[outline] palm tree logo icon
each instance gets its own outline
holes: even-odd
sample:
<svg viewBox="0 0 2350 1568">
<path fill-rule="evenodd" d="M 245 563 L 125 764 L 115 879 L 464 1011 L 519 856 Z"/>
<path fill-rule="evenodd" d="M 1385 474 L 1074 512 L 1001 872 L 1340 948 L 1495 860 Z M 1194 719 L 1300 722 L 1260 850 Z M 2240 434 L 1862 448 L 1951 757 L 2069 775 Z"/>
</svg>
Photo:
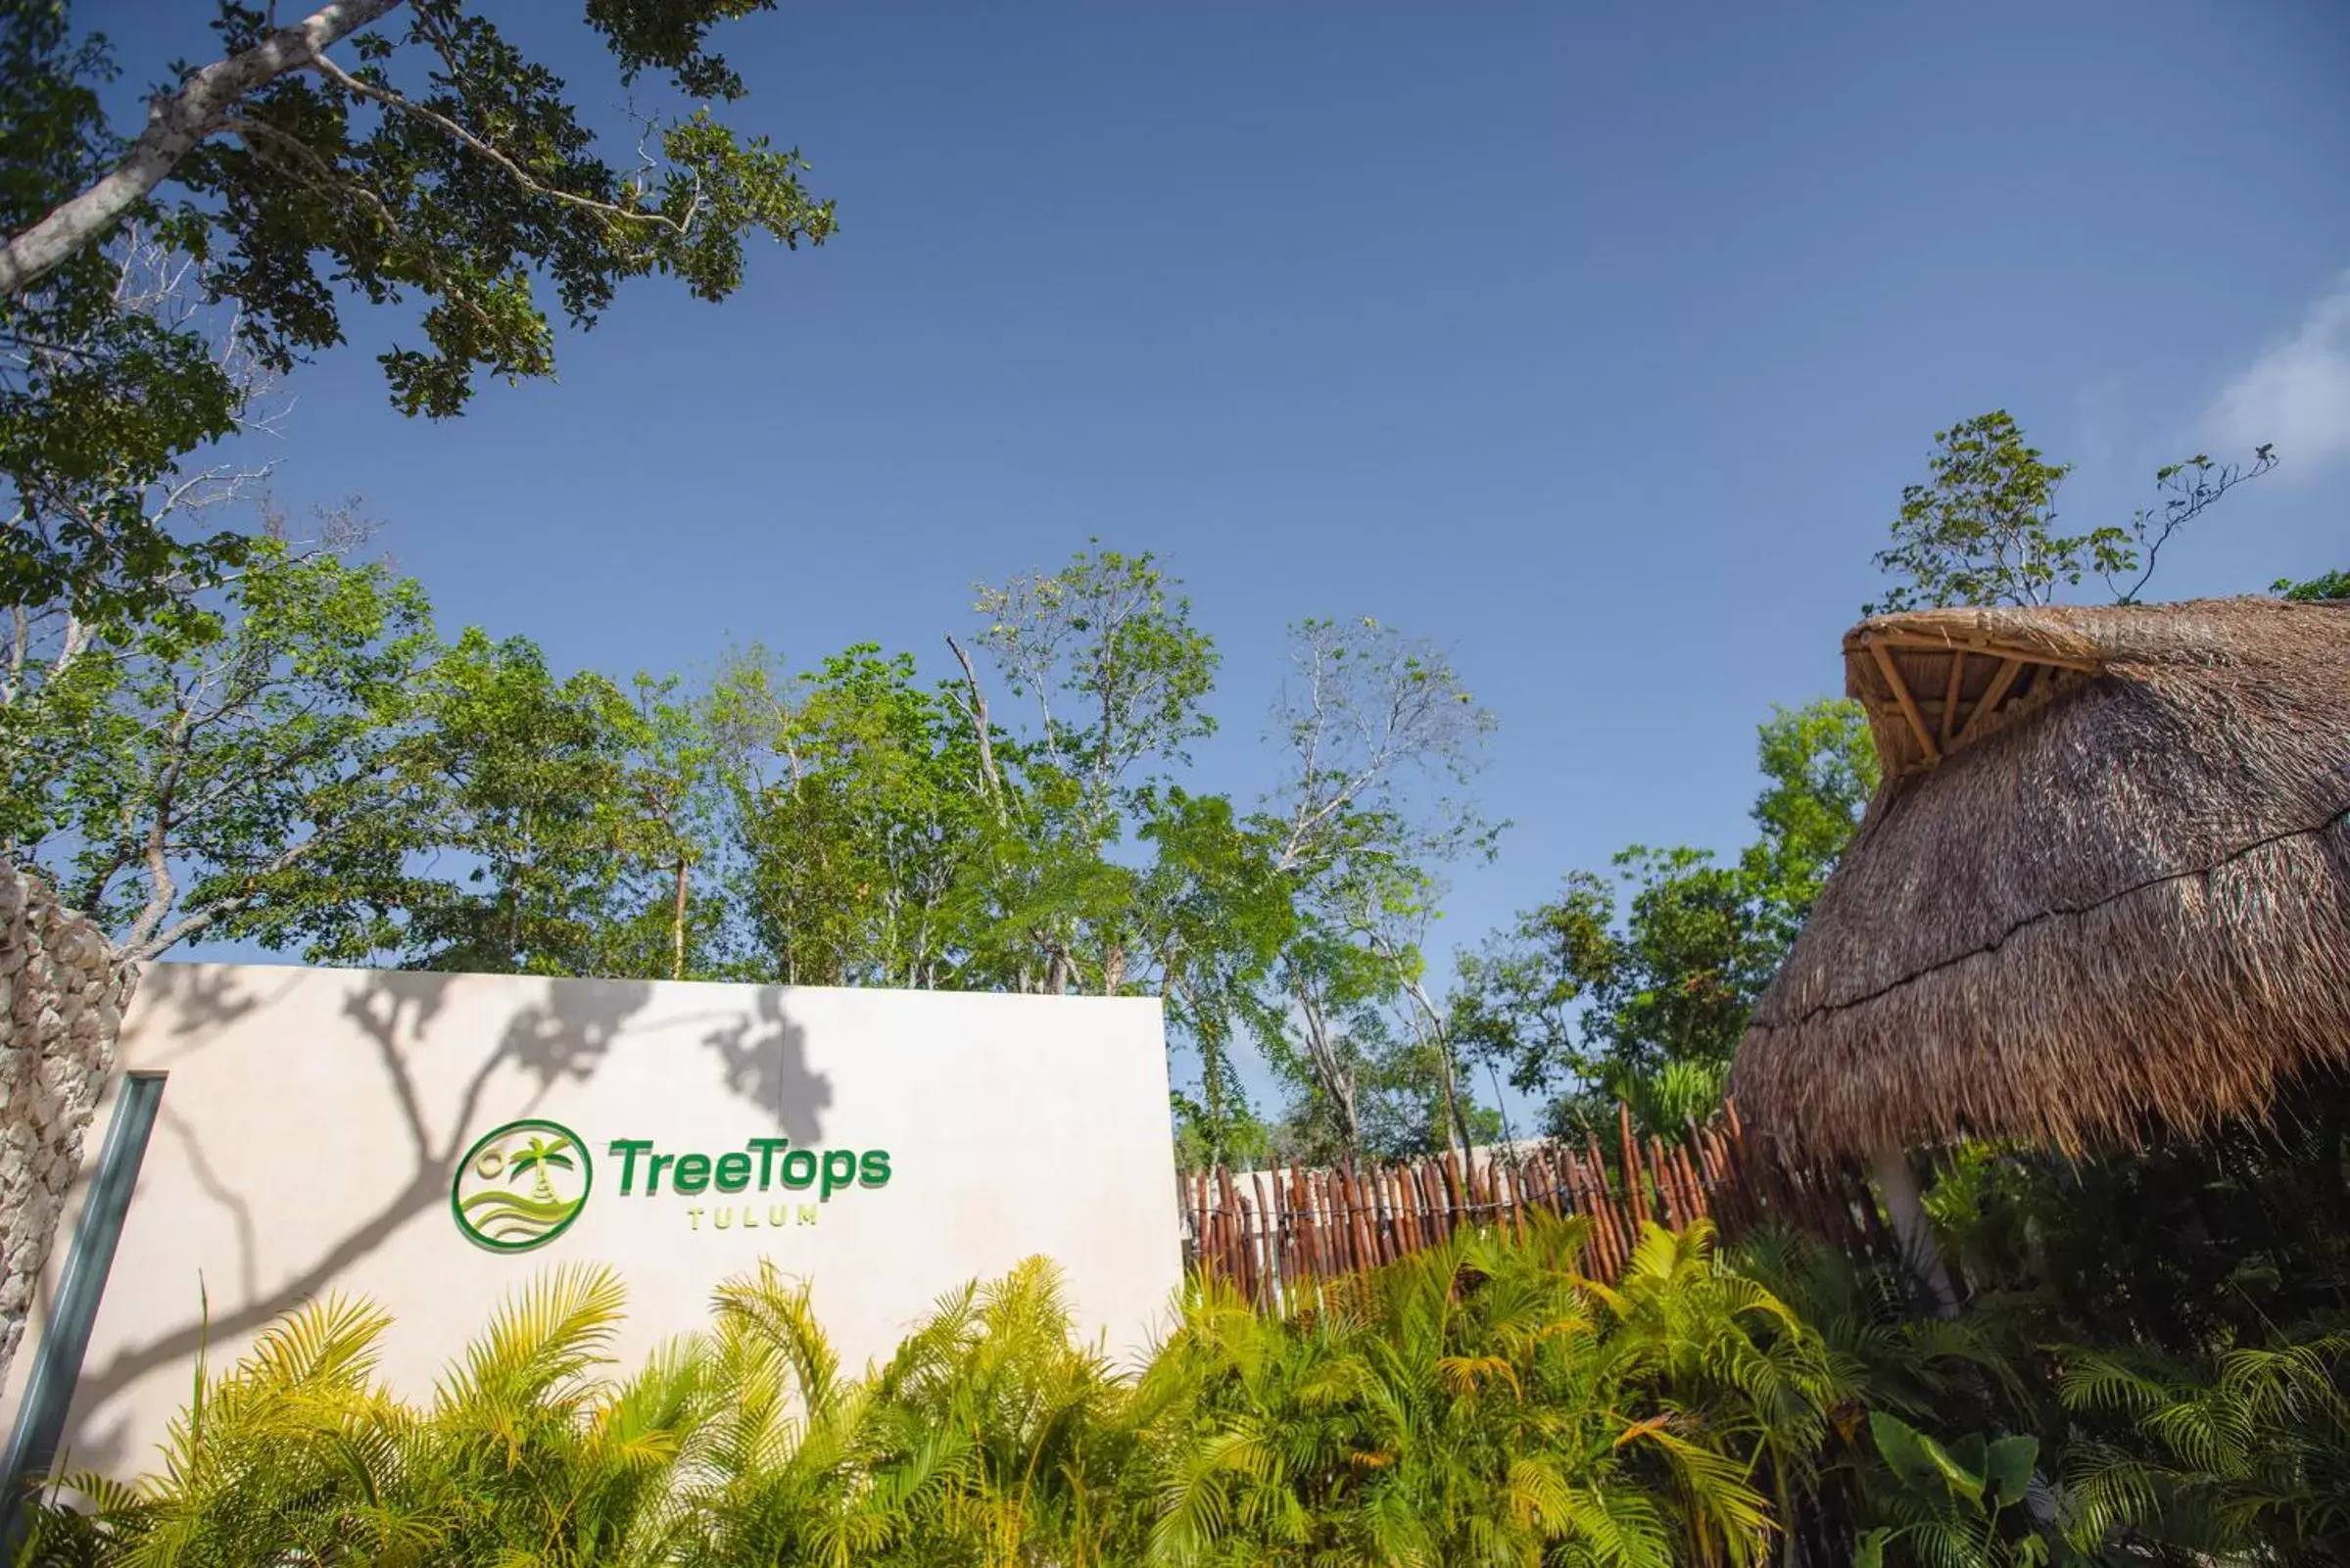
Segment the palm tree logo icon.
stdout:
<svg viewBox="0 0 2350 1568">
<path fill-rule="evenodd" d="M 565 1126 L 545 1119 L 527 1118 L 496 1127 L 472 1145 L 453 1175 L 451 1208 L 459 1231 L 478 1245 L 500 1252 L 524 1252 L 550 1243 L 577 1218 L 592 1189 L 593 1169 L 585 1143 Z"/>
</svg>

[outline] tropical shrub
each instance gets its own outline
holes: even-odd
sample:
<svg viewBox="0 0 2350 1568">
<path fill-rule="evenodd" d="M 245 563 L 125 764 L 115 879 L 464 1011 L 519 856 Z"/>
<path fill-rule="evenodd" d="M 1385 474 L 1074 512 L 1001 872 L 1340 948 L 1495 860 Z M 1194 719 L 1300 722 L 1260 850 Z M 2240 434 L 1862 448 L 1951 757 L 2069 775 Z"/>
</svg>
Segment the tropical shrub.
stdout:
<svg viewBox="0 0 2350 1568">
<path fill-rule="evenodd" d="M 41 1503 L 24 1561 L 41 1565 L 520 1564 L 1050 1564 L 1065 1568 L 1149 1563 L 1759 1563 L 1775 1542 L 1777 1510 L 1805 1486 L 1825 1430 L 1830 1369 L 1820 1342 L 1767 1289 L 1721 1266 L 1709 1230 L 1649 1230 L 1613 1287 L 1580 1271 L 1583 1221 L 1544 1224 L 1522 1241 L 1469 1236 L 1340 1288 L 1292 1322 L 1261 1317 L 1221 1284 L 1194 1282 L 1172 1336 L 1139 1376 L 1123 1376 L 1076 1338 L 1052 1269 L 1039 1261 L 949 1298 L 886 1360 L 852 1376 L 817 1325 L 806 1289 L 765 1266 L 721 1288 L 708 1329 L 665 1346 L 627 1379 L 606 1370 L 623 1296 L 609 1272 L 559 1268 L 520 1292 L 420 1403 L 395 1397 L 374 1376 L 385 1314 L 362 1303 L 320 1301 L 274 1326 L 235 1367 L 202 1376 L 152 1475 L 132 1487 L 82 1475 Z"/>
<path fill-rule="evenodd" d="M 1899 1521 L 1861 1532 L 1855 1554 L 1856 1568 L 1881 1568 L 1889 1548 L 1903 1548 L 1907 1558 L 1957 1568 L 2003 1568 L 2046 1562 L 2049 1552 L 2048 1539 L 2033 1528 L 2024 1507 L 2038 1456 L 2038 1440 L 2024 1434 L 1990 1440 L 1973 1432 L 1945 1446 L 1888 1412 L 1873 1409 L 1868 1418 L 1871 1439 L 1882 1466 L 1871 1489 L 1878 1511 Z"/>
<path fill-rule="evenodd" d="M 1140 1381 L 1160 1494 L 1147 1546 L 1150 1560 L 1174 1563 L 1750 1563 L 1761 1560 L 1774 1538 L 1773 1500 L 1800 1483 L 1824 1426 L 1827 1368 L 1817 1342 L 1768 1291 L 1718 1266 L 1708 1226 L 1675 1234 L 1650 1226 L 1616 1286 L 1590 1279 L 1577 1266 L 1585 1221 L 1540 1224 L 1523 1244 L 1488 1235 L 1457 1239 L 1340 1290 L 1293 1323 L 1263 1318 L 1222 1289 L 1195 1288 L 1181 1327 Z"/>
<path fill-rule="evenodd" d="M 1954 1321 L 1932 1314 L 1895 1271 L 1770 1231 L 1720 1249 L 1709 1227 L 1647 1228 L 1612 1284 L 1583 1271 L 1586 1219 L 1463 1235 L 1369 1275 L 1331 1283 L 1289 1318 L 1263 1315 L 1223 1282 L 1193 1279 L 1167 1341 L 1129 1372 L 1079 1339 L 1053 1268 L 1039 1259 L 946 1297 L 890 1355 L 858 1371 L 843 1366 L 800 1284 L 765 1264 L 721 1286 L 709 1321 L 620 1376 L 610 1358 L 624 1295 L 609 1271 L 558 1267 L 521 1289 L 421 1401 L 395 1396 L 375 1375 L 387 1316 L 364 1302 L 318 1301 L 276 1324 L 231 1368 L 202 1371 L 149 1476 L 134 1484 L 77 1475 L 38 1501 L 21 1562 L 38 1568 L 638 1568 L 765 1564 L 946 1568 L 1192 1568 L 1837 1564 L 2322 1563 L 2350 1560 L 2350 1331 L 2335 1319 L 2194 1355 L 2128 1343 L 2069 1347 L 2046 1339 L 2046 1302 L 1988 1292 Z"/>
<path fill-rule="evenodd" d="M 2323 1323 L 2188 1363 L 2141 1353 L 2081 1350 L 2070 1353 L 2058 1391 L 2066 1408 L 2080 1418 L 2120 1417 L 2122 1433 L 2075 1443 L 2066 1473 L 2071 1533 L 2078 1542 L 2118 1542 L 2177 1561 L 2217 1558 L 2310 1565 L 2350 1562 L 2350 1331 Z"/>
</svg>

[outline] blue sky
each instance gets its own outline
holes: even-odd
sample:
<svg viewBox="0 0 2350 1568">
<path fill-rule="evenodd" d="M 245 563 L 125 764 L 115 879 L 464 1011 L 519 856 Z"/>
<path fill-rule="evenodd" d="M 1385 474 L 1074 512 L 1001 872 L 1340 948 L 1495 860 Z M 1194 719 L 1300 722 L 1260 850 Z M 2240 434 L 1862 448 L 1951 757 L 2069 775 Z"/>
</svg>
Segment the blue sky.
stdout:
<svg viewBox="0 0 2350 1568">
<path fill-rule="evenodd" d="M 1483 799 L 1514 824 L 1499 865 L 1462 879 L 1447 927 L 1466 941 L 1628 841 L 1743 842 L 1759 717 L 1839 688 L 1838 638 L 1875 586 L 1869 559 L 1939 427 L 2002 404 L 2056 457 L 2080 463 L 2066 511 L 2081 524 L 2124 520 L 2165 458 L 2273 439 L 2286 461 L 2168 552 L 2158 594 L 2240 592 L 2350 562 L 2350 14 L 2339 1 L 1989 0 L 1964 8 L 1789 0 L 1778 5 L 793 5 L 735 28 L 730 51 L 755 88 L 736 118 L 804 151 L 843 225 L 822 251 L 759 256 L 741 296 L 715 309 L 647 284 L 562 353 L 560 385 L 488 388 L 458 423 L 408 423 L 390 410 L 372 357 L 402 322 L 358 320 L 354 347 L 300 373 L 279 493 L 295 504 L 360 495 L 445 620 L 531 635 L 566 666 L 687 668 L 751 637 L 803 660 L 871 638 L 942 665 L 941 632 L 967 625 L 970 582 L 1057 563 L 1087 539 L 1172 556 L 1227 658 L 1207 783 L 1251 792 L 1286 621 L 1364 612 L 1443 641 L 1501 721 Z M 203 51 L 202 6 L 83 5 L 120 43 L 135 84 L 165 56 Z M 591 97 L 606 92 L 579 28 L 540 24 Z"/>
</svg>

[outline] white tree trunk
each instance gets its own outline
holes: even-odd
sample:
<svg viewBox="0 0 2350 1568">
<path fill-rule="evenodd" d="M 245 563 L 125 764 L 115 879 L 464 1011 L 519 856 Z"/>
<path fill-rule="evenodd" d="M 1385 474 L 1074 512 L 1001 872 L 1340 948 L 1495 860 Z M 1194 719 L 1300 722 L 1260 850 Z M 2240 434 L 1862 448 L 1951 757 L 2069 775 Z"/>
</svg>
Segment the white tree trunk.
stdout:
<svg viewBox="0 0 2350 1568">
<path fill-rule="evenodd" d="M 84 1134 L 115 1059 L 121 1014 L 137 978 L 136 967 L 120 964 L 102 930 L 60 905 L 46 885 L 0 862 L 0 1388 L 5 1384 L 39 1287 L 66 1199 L 81 1165 Z"/>
<path fill-rule="evenodd" d="M 1922 1192 L 1904 1149 L 1891 1147 L 1878 1151 L 1871 1161 L 1871 1174 L 1882 1195 L 1897 1240 L 1909 1261 L 1933 1291 L 1941 1316 L 1956 1315 L 1956 1294 L 1934 1238 L 1922 1202 Z"/>
</svg>

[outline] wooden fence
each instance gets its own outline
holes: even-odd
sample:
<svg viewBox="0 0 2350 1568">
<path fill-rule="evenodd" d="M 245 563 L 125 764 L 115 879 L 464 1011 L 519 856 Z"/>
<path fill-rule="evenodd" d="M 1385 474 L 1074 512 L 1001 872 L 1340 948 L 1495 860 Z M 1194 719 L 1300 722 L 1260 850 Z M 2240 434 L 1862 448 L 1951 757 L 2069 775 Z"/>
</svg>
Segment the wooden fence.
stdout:
<svg viewBox="0 0 2350 1568">
<path fill-rule="evenodd" d="M 1197 1170 L 1181 1177 L 1187 1261 L 1196 1269 L 1230 1281 L 1266 1310 L 1287 1310 L 1311 1301 L 1315 1282 L 1360 1272 L 1441 1242 L 1465 1227 L 1521 1232 L 1532 1212 L 1584 1215 L 1593 1222 L 1584 1264 L 1596 1279 L 1618 1278 L 1644 1222 L 1653 1219 L 1675 1229 L 1707 1217 L 1731 1235 L 1756 1223 L 1779 1221 L 1812 1232 L 1848 1251 L 1893 1258 L 1898 1252 L 1858 1170 L 1802 1170 L 1779 1159 L 1765 1140 L 1748 1137 L 1731 1103 L 1704 1124 L 1692 1122 L 1682 1143 L 1635 1137 L 1628 1108 L 1619 1106 L 1613 1166 L 1596 1135 L 1578 1144 L 1555 1140 L 1357 1167 Z"/>
</svg>

